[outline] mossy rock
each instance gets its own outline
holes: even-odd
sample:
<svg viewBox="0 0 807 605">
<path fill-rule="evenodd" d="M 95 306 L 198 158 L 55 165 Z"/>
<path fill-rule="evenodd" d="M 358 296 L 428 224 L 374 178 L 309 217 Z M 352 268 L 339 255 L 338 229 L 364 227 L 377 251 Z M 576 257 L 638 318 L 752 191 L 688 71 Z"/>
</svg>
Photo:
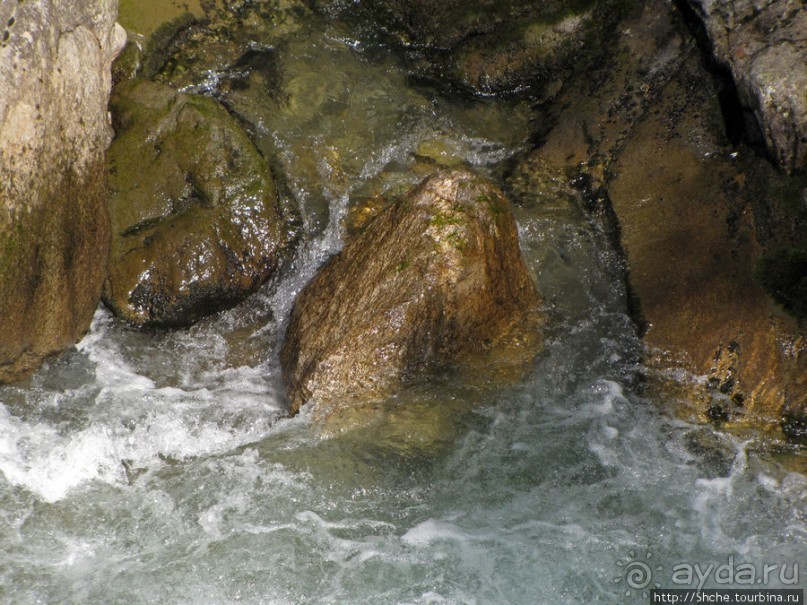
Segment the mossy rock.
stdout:
<svg viewBox="0 0 807 605">
<path fill-rule="evenodd" d="M 403 385 L 429 371 L 454 364 L 471 369 L 475 380 L 485 373 L 493 382 L 512 382 L 540 349 L 541 299 L 522 259 L 515 223 L 509 204 L 497 187 L 465 170 L 438 172 L 389 205 L 336 255 L 305 288 L 295 303 L 281 357 L 284 380 L 288 388 L 293 413 L 310 400 L 315 402 L 315 415 L 324 418 L 336 410 L 352 408 L 388 398 Z"/>
<path fill-rule="evenodd" d="M 248 71 L 240 61 L 257 49 L 274 49 L 281 45 L 283 41 L 303 28 L 311 13 L 304 0 L 262 0 L 258 2 L 219 0 L 123 0 L 120 4 L 119 20 L 129 34 L 129 49 L 115 64 L 115 81 L 137 77 L 149 78 L 179 89 L 198 85 L 215 72 Z"/>
<path fill-rule="evenodd" d="M 111 102 L 118 135 L 109 151 L 111 196 L 110 209 L 113 235 L 108 277 L 104 290 L 104 301 L 116 314 L 136 325 L 187 325 L 204 316 L 229 307 L 245 298 L 275 274 L 298 231 L 297 213 L 281 205 L 267 160 L 259 153 L 240 126 L 217 101 L 203 96 L 178 94 L 170 88 L 149 81 L 133 80 L 118 87 Z"/>
</svg>

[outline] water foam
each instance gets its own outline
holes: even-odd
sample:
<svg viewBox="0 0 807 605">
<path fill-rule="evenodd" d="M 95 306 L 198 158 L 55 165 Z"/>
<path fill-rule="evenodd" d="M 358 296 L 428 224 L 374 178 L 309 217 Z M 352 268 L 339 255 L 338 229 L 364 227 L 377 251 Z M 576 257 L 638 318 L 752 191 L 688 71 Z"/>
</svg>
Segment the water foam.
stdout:
<svg viewBox="0 0 807 605">
<path fill-rule="evenodd" d="M 180 460 L 228 451 L 237 446 L 258 440 L 267 434 L 283 412 L 268 386 L 257 381 L 257 368 L 231 368 L 222 374 L 226 379 L 217 387 L 188 390 L 169 386 L 158 387 L 153 380 L 140 374 L 125 361 L 111 333 L 116 325 L 107 311 L 98 309 L 89 333 L 76 347 L 94 364 L 95 384 L 101 388 L 82 411 L 84 422 L 57 425 L 45 419 L 24 421 L 12 415 L 6 406 L 0 403 L 0 470 L 11 484 L 25 487 L 50 503 L 62 499 L 73 489 L 92 481 L 119 484 L 128 483 L 130 470 L 160 467 L 166 458 Z M 67 401 L 77 394 L 69 391 L 59 395 Z"/>
</svg>

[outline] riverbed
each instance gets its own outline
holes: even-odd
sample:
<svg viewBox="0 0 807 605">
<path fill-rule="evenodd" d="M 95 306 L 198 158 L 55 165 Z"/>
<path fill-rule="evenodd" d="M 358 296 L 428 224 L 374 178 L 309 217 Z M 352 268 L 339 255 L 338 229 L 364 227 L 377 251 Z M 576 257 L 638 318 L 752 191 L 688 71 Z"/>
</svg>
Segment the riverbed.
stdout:
<svg viewBox="0 0 807 605">
<path fill-rule="evenodd" d="M 283 274 L 239 306 L 184 330 L 140 331 L 129 328 L 100 306 L 86 338 L 22 383 L 0 387 L 0 601 L 10 603 L 644 603 L 651 588 L 695 588 L 673 573 L 683 565 L 711 568 L 704 587 L 742 586 L 737 577 L 725 585 L 714 571 L 720 565 L 751 565 L 756 588 L 802 588 L 807 539 L 807 479 L 800 450 L 762 432 L 729 432 L 677 418 L 674 394 L 648 387 L 654 372 L 642 364 L 642 346 L 628 312 L 623 260 L 597 217 L 555 208 L 514 207 L 525 259 L 543 295 L 549 318 L 546 347 L 522 383 L 489 389 L 441 375 L 413 386 L 371 419 L 346 430 L 323 431 L 306 411 L 289 418 L 277 356 L 294 298 L 323 262 L 343 246 L 349 209 L 381 192 L 403 190 L 439 166 L 463 165 L 496 179 L 507 161 L 530 148 L 529 129 L 540 116 L 529 101 L 451 98 L 412 80 L 393 54 L 365 56 L 362 39 L 322 18 L 290 29 L 276 51 L 284 61 L 283 110 L 264 104 L 249 86 L 226 87 L 239 74 L 212 72 L 186 90 L 217 96 L 252 127 L 251 133 L 285 179 L 285 194 L 301 207 L 305 236 Z M 763 580 L 763 564 L 778 566 Z"/>
</svg>

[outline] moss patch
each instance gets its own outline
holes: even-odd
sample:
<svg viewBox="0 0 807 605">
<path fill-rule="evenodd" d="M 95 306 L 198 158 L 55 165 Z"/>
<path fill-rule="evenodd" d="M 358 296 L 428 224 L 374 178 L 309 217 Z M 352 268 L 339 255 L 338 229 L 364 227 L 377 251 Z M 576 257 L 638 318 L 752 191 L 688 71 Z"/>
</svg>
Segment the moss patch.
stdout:
<svg viewBox="0 0 807 605">
<path fill-rule="evenodd" d="M 431 225 L 438 228 L 444 228 L 448 226 L 457 226 L 462 224 L 462 219 L 457 216 L 450 216 L 442 213 L 438 213 L 433 215 L 430 221 Z"/>
</svg>

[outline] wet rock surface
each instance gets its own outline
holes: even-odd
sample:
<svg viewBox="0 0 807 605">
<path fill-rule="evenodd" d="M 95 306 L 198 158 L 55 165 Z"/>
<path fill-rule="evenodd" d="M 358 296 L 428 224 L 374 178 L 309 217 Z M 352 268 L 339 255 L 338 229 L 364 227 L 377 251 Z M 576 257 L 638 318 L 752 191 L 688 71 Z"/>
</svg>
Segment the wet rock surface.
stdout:
<svg viewBox="0 0 807 605">
<path fill-rule="evenodd" d="M 473 358 L 484 359 L 495 350 L 510 349 L 512 364 L 528 363 L 540 346 L 538 335 L 540 298 L 522 260 L 514 220 L 506 199 L 494 185 L 466 171 L 439 172 L 383 211 L 335 257 L 330 260 L 296 299 L 280 359 L 293 413 L 308 401 L 314 402 L 316 415 L 325 416 L 340 408 L 347 408 L 388 397 L 402 384 L 428 370 Z"/>
<path fill-rule="evenodd" d="M 260 287 L 276 272 L 296 235 L 296 213 L 280 202 L 268 164 L 237 123 L 219 103 L 205 96 L 178 94 L 169 87 L 143 80 L 133 80 L 116 88 L 112 106 L 116 116 L 117 137 L 109 152 L 112 196 L 110 207 L 113 237 L 108 279 L 104 288 L 104 301 L 117 314 L 135 325 L 186 325 L 210 313 L 232 306 Z"/>
<path fill-rule="evenodd" d="M 713 421 L 737 420 L 752 417 L 776 424 L 785 406 L 807 397 L 803 378 L 807 369 L 802 333 L 795 319 L 775 308 L 754 277 L 754 266 L 761 242 L 754 228 L 755 179 L 766 178 L 754 157 L 732 159 L 725 141 L 709 139 L 716 134 L 708 115 L 717 111 L 716 99 L 703 96 L 696 105 L 700 110 L 668 122 L 663 116 L 692 105 L 692 95 L 685 87 L 698 75 L 684 72 L 686 80 L 675 79 L 664 88 L 660 114 L 639 127 L 618 161 L 608 193 L 620 222 L 622 242 L 629 262 L 630 280 L 639 301 L 639 311 L 646 328 L 645 343 L 671 353 L 696 373 L 708 375 L 709 392 L 700 411 Z M 660 152 L 665 161 L 658 162 L 654 154 Z"/>
<path fill-rule="evenodd" d="M 729 68 L 737 86 L 741 102 L 748 111 L 752 112 L 761 128 L 765 143 L 776 162 L 788 172 L 807 168 L 807 82 L 807 14 L 803 3 L 784 0 L 770 0 L 763 2 L 754 2 L 747 0 L 687 0 L 702 21 L 711 44 L 715 59 Z"/>
<path fill-rule="evenodd" d="M 161 1 L 150 0 L 142 2 L 121 2 L 121 22 L 129 33 L 130 43 L 116 65 L 115 73 L 121 80 L 136 77 L 149 78 L 179 88 L 199 86 L 216 72 L 231 68 L 235 77 L 255 67 L 257 71 L 265 71 L 260 59 L 272 54 L 275 48 L 303 28 L 314 15 L 303 0 L 264 0 L 260 2 L 249 2 L 222 0 Z"/>
<path fill-rule="evenodd" d="M 436 3 L 424 1 L 374 0 L 357 8 L 368 24 L 365 29 L 377 33 L 380 25 L 387 38 L 406 53 L 414 72 L 422 77 L 450 83 L 456 88 L 482 95 L 523 92 L 536 86 L 540 89 L 557 84 L 570 75 L 586 68 L 609 42 L 611 32 L 623 11 L 624 3 L 607 0 L 554 1 L 537 3 L 520 0 L 475 0 L 471 2 L 451 1 Z M 315 3 L 334 14 L 344 9 L 340 3 L 324 1 Z"/>
<path fill-rule="evenodd" d="M 117 2 L 65 3 L 41 0 L 36 2 L 3 2 L 0 6 L 0 206 L 0 382 L 14 381 L 33 371 L 45 357 L 70 347 L 87 329 L 99 299 L 109 244 L 109 221 L 106 206 L 106 176 L 104 153 L 112 135 L 106 110 L 111 85 L 110 64 L 126 40 L 124 32 L 115 23 Z"/>
<path fill-rule="evenodd" d="M 360 238 L 389 207 L 394 196 L 440 168 L 483 166 L 486 174 L 502 175 L 527 224 L 538 206 L 579 226 L 578 235 L 590 239 L 601 229 L 626 265 L 630 311 L 644 337 L 646 356 L 663 377 L 676 367 L 706 378 L 687 393 L 700 420 L 780 423 L 798 433 L 805 405 L 804 332 L 792 315 L 798 305 L 799 279 L 780 259 L 800 259 L 804 246 L 804 182 L 780 174 L 732 135 L 730 83 L 703 67 L 704 59 L 678 6 L 660 0 L 636 5 L 608 2 L 403 2 L 380 0 L 359 3 L 281 1 L 207 4 L 193 15 L 176 19 L 158 36 L 152 35 L 140 73 L 171 86 L 214 96 L 242 121 L 265 157 L 276 156 L 306 215 L 308 235 L 329 231 L 332 222 L 343 226 L 327 237 Z M 799 47 L 800 37 L 791 30 L 804 16 L 773 1 L 750 12 L 743 3 L 715 3 L 695 9 L 728 22 L 714 50 L 720 62 L 775 67 L 765 54 Z M 531 116 L 538 147 L 513 168 L 490 168 L 507 156 L 487 143 L 514 112 L 486 125 L 476 140 L 456 133 L 487 95 L 516 92 L 541 104 Z M 740 102 L 765 125 L 764 107 L 775 107 L 778 118 L 799 116 L 786 91 L 799 79 L 799 67 L 765 70 L 767 97 L 758 103 L 735 72 Z M 456 90 L 475 94 L 474 110 L 456 111 L 452 127 L 432 133 L 409 130 L 415 116 L 468 97 Z M 789 140 L 798 157 L 798 139 L 784 126 L 764 132 L 770 148 Z M 798 171 L 797 161 L 773 152 L 785 169 Z M 760 266 L 775 268 L 767 282 L 753 276 Z M 323 67 L 333 52 L 339 56 L 339 69 Z M 510 137 L 510 150 L 527 140 Z M 555 267 L 569 260 L 548 258 Z"/>
<path fill-rule="evenodd" d="M 595 202 L 614 215 L 616 236 L 625 253 L 633 314 L 643 335 L 648 361 L 663 373 L 676 366 L 706 377 L 705 385 L 689 391 L 696 415 L 705 421 L 779 424 L 783 417 L 800 417 L 807 401 L 807 353 L 803 328 L 793 316 L 773 303 L 754 276 L 758 258 L 767 251 L 803 240 L 798 225 L 803 225 L 803 214 L 779 192 L 801 188 L 748 149 L 729 143 L 713 77 L 698 63 L 698 51 L 672 6 L 662 2 L 648 3 L 622 25 L 613 62 L 560 95 L 555 116 L 534 156 L 566 166 L 570 179 L 585 180 Z"/>
</svg>

